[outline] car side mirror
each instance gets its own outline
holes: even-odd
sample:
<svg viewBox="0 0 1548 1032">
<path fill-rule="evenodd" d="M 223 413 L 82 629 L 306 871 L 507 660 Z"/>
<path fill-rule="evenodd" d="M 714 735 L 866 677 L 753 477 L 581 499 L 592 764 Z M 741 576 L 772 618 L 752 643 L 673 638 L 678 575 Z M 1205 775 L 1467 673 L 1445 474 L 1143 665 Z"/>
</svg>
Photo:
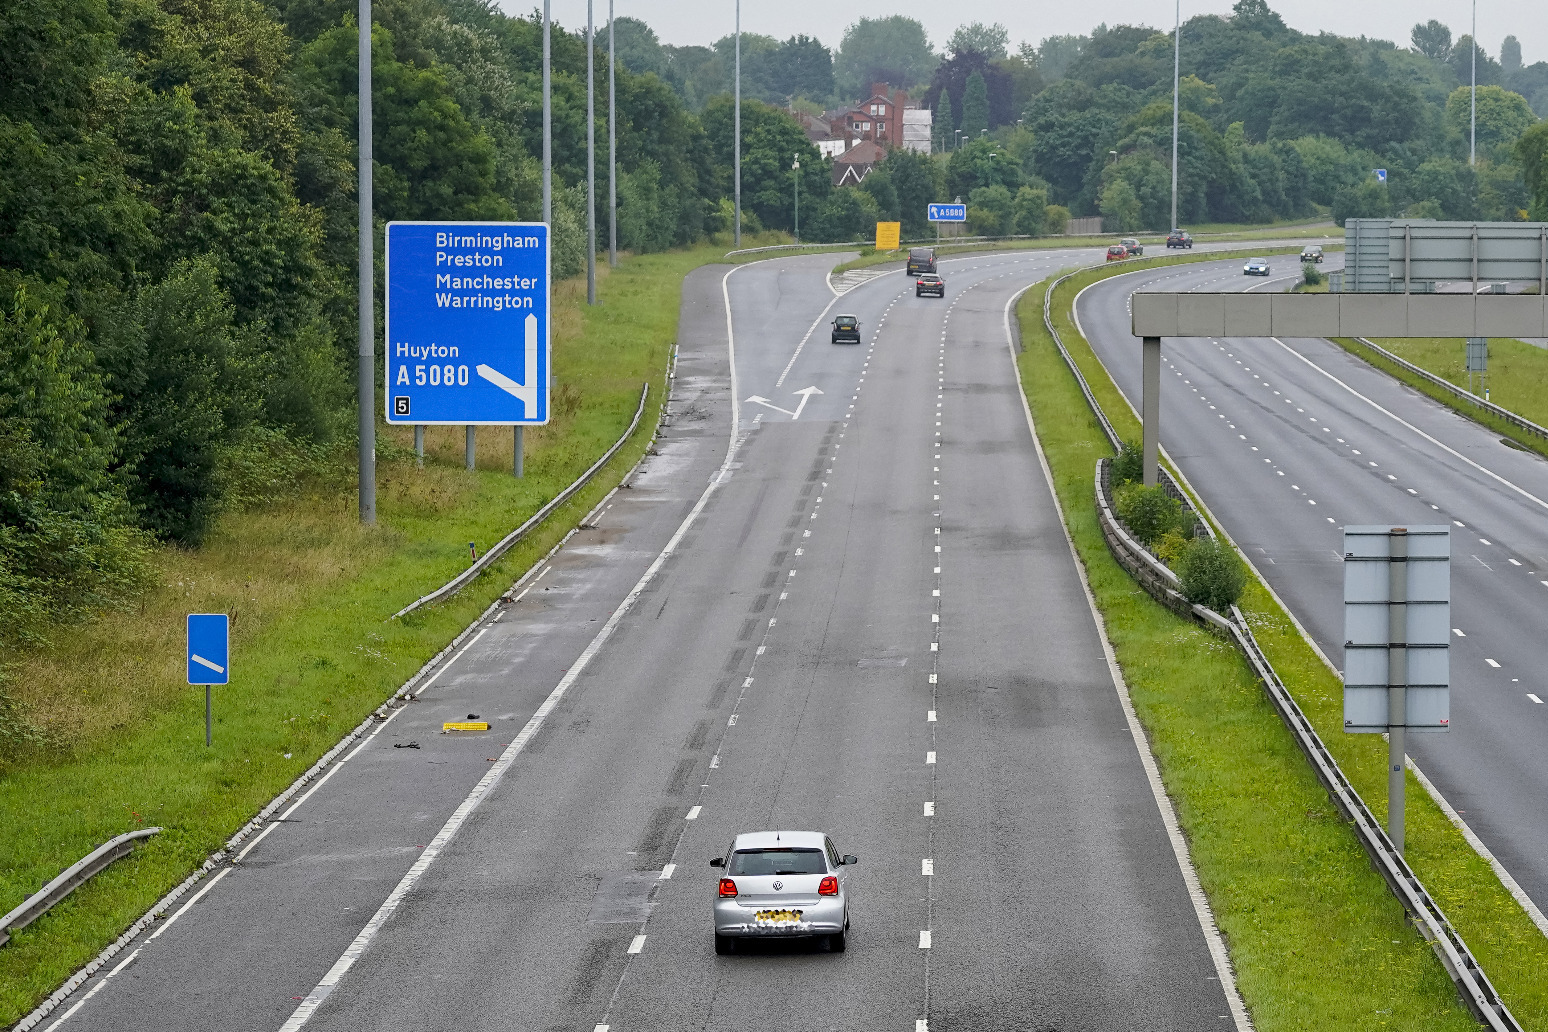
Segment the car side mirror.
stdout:
<svg viewBox="0 0 1548 1032">
<path fill-rule="evenodd" d="M 859 863 L 859 857 L 850 854 L 846 854 L 841 858 L 844 865 L 855 865 Z"/>
<path fill-rule="evenodd" d="M 722 868 L 725 864 L 725 859 L 720 857 L 710 859 L 709 866 L 716 868 Z"/>
</svg>

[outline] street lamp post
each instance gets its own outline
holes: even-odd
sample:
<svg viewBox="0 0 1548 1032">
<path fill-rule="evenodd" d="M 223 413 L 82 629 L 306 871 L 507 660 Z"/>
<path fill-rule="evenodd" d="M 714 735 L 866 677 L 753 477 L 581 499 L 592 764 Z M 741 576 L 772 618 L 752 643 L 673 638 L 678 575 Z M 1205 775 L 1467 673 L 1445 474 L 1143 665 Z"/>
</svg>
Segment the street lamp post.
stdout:
<svg viewBox="0 0 1548 1032">
<path fill-rule="evenodd" d="M 954 146 L 954 150 L 960 149 L 961 142 L 962 130 L 956 129 L 954 131 L 955 137 Z"/>
<path fill-rule="evenodd" d="M 608 80 L 609 96 L 608 105 L 609 139 L 609 266 L 617 267 L 617 180 L 616 157 L 616 99 L 615 80 L 616 52 L 614 5 L 613 0 L 609 0 L 609 68 Z"/>
<path fill-rule="evenodd" d="M 587 305 L 596 305 L 596 284 L 595 267 L 596 245 L 595 180 L 595 123 L 594 100 L 595 86 L 594 63 L 594 0 L 588 0 L 588 12 L 586 42 L 587 46 L 587 254 Z"/>
<path fill-rule="evenodd" d="M 735 13 L 734 111 L 734 246 L 740 249 L 741 239 L 741 131 L 740 48 L 740 0 L 736 0 Z"/>
<path fill-rule="evenodd" d="M 1477 57 L 1478 45 L 1476 41 L 1476 24 L 1477 0 L 1473 0 L 1472 7 L 1472 32 L 1470 40 L 1471 54 L 1471 85 L 1470 108 L 1470 166 L 1476 166 L 1476 103 L 1477 81 Z"/>
<path fill-rule="evenodd" d="M 1178 149 L 1179 127 L 1180 85 L 1180 0 L 1176 2 L 1176 24 L 1174 32 L 1174 93 L 1171 164 L 1171 228 L 1178 228 Z"/>
<path fill-rule="evenodd" d="M 358 23 L 358 117 L 359 129 L 358 152 L 358 387 L 359 515 L 362 524 L 376 523 L 374 422 L 374 254 L 372 124 L 372 25 L 371 0 L 359 0 Z"/>
<path fill-rule="evenodd" d="M 794 174 L 794 234 L 795 242 L 799 245 L 799 198 L 800 162 L 797 154 L 792 166 Z"/>
<path fill-rule="evenodd" d="M 552 149 L 550 0 L 544 0 L 543 9 L 542 126 L 542 162 L 542 221 L 552 229 Z"/>
</svg>

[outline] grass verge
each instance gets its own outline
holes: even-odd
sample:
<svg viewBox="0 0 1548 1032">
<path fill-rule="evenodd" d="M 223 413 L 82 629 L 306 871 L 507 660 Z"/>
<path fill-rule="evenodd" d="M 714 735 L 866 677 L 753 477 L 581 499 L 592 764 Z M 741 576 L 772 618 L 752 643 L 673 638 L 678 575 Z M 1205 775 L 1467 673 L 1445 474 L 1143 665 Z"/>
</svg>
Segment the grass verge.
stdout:
<svg viewBox="0 0 1548 1032">
<path fill-rule="evenodd" d="M 598 268 L 601 306 L 586 307 L 583 281 L 555 287 L 553 354 L 557 383 L 550 426 L 527 429 L 525 479 L 511 477 L 511 431 L 480 428 L 476 472 L 463 470 L 463 428 L 429 428 L 424 469 L 413 464 L 410 427 L 379 427 L 378 526 L 366 529 L 356 519 L 352 466 L 342 482 L 305 484 L 277 503 L 225 516 L 207 544 L 195 552 L 164 547 L 156 556 L 157 582 L 130 610 L 112 612 L 75 629 L 55 648 L 12 659 L 9 670 L 15 707 L 39 741 L 0 757 L 0 912 L 5 912 L 104 840 L 138 826 L 159 825 L 166 829 L 0 947 L 0 1028 L 11 1024 L 127 927 L 468 624 L 603 496 L 641 455 L 652 432 L 676 332 L 682 279 L 692 268 L 719 260 L 722 248 L 626 258 L 617 269 Z M 470 540 L 483 551 L 578 476 L 627 426 L 646 380 L 652 382 L 648 410 L 634 436 L 591 484 L 462 593 L 397 622 L 387 617 L 466 567 Z M 232 616 L 232 685 L 215 689 L 214 748 L 203 746 L 203 694 L 183 683 L 183 613 L 228 611 Z"/>
<path fill-rule="evenodd" d="M 1489 381 L 1491 401 L 1537 424 L 1548 426 L 1548 351 L 1516 339 L 1489 339 Z M 1525 431 L 1421 378 L 1354 339 L 1337 338 L 1333 341 L 1358 358 L 1528 450 L 1548 456 L 1548 441 Z M 1460 338 L 1375 339 L 1376 344 L 1463 389 L 1468 389 L 1468 375 L 1465 368 L 1465 341 Z"/>
<path fill-rule="evenodd" d="M 1442 1029 L 1476 1027 L 1432 952 L 1408 925 L 1401 907 L 1369 865 L 1353 831 L 1336 811 L 1236 649 L 1162 608 L 1145 594 L 1107 552 L 1093 512 L 1093 466 L 1109 447 L 1044 328 L 1041 309 L 1046 282 L 1021 302 L 1022 376 L 1070 529 L 1185 830 L 1203 883 L 1228 941 L 1244 997 L 1259 1029 Z M 1517 1017 L 1527 1028 L 1548 1026 L 1548 985 L 1539 975 L 1548 957 L 1548 943 L 1478 855 L 1410 775 L 1406 856 L 1467 943 Z M 1385 807 L 1385 744 L 1379 736 L 1342 733 L 1342 686 L 1258 580 L 1252 579 L 1241 605 L 1268 657 L 1367 802 L 1380 817 Z M 1121 270 L 1098 269 L 1068 279 L 1057 291 L 1051 310 L 1062 337 L 1121 437 L 1138 440 L 1139 423 L 1070 318 L 1072 298 L 1088 283 Z"/>
</svg>

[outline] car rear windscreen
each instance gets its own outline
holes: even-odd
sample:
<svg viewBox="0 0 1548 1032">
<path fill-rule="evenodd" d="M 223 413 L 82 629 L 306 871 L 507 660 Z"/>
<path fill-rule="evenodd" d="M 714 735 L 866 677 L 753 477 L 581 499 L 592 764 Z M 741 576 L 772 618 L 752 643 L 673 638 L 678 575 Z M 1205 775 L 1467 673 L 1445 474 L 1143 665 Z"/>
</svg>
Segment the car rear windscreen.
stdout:
<svg viewBox="0 0 1548 1032">
<path fill-rule="evenodd" d="M 813 848 L 772 848 L 768 849 L 739 850 L 733 853 L 729 874 L 751 876 L 774 875 L 822 874 L 827 871 L 821 849 Z"/>
</svg>

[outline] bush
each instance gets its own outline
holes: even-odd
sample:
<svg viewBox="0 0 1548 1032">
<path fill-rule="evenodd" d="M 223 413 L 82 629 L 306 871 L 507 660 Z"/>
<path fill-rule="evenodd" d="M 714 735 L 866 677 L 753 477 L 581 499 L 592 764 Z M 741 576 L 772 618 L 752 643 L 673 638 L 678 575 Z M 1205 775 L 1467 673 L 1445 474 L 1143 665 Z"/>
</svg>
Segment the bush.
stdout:
<svg viewBox="0 0 1548 1032">
<path fill-rule="evenodd" d="M 1303 281 L 1306 286 L 1317 286 L 1322 284 L 1325 278 L 1323 274 L 1314 263 L 1306 262 L 1303 265 Z"/>
<path fill-rule="evenodd" d="M 1177 563 L 1182 592 L 1189 601 L 1223 614 L 1239 600 L 1246 583 L 1246 571 L 1243 563 L 1228 547 L 1211 538 L 1201 538 L 1194 541 L 1184 550 Z"/>
<path fill-rule="evenodd" d="M 1147 487 L 1132 483 L 1117 490 L 1115 498 L 1117 514 L 1131 532 L 1144 544 L 1153 547 L 1170 531 L 1185 530 L 1182 506 L 1177 499 L 1171 497 L 1161 486 Z"/>
<path fill-rule="evenodd" d="M 1141 482 L 1143 478 L 1143 454 L 1141 446 L 1133 442 L 1124 442 L 1119 453 L 1113 460 L 1111 469 L 1112 483 L 1114 489 L 1127 484 Z"/>
<path fill-rule="evenodd" d="M 1070 210 L 1066 207 L 1061 205 L 1048 205 L 1044 212 L 1044 235 L 1064 235 L 1067 231 L 1071 216 Z"/>
</svg>

